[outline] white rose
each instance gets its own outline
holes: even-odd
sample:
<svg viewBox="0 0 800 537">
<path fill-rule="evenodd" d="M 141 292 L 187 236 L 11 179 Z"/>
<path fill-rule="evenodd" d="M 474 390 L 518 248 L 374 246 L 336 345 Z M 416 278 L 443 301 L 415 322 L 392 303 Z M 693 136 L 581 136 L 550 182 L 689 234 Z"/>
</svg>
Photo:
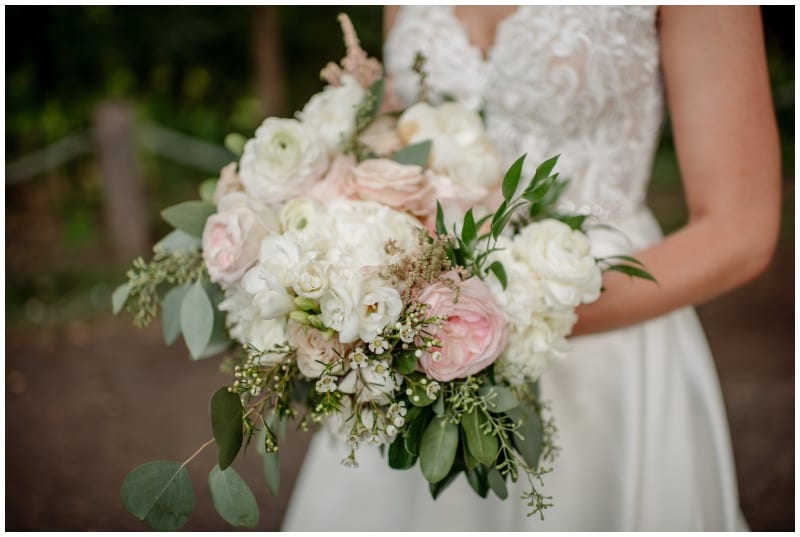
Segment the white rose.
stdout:
<svg viewBox="0 0 800 537">
<path fill-rule="evenodd" d="M 295 309 L 293 298 L 287 291 L 285 286 L 272 275 L 261 263 L 248 271 L 242 279 L 241 284 L 243 289 L 253 296 L 253 303 L 262 319 L 275 319 L 286 315 Z"/>
<path fill-rule="evenodd" d="M 479 116 L 458 103 L 449 102 L 435 108 L 425 103 L 418 103 L 406 110 L 401 116 L 398 123 L 398 131 L 404 143 L 411 144 L 427 140 L 432 140 L 432 147 L 430 165 L 435 171 L 449 176 L 460 185 L 477 185 L 489 189 L 500 181 L 502 172 L 500 159 L 489 140 Z"/>
<path fill-rule="evenodd" d="M 315 200 L 305 197 L 298 197 L 289 200 L 281 207 L 279 215 L 280 226 L 282 232 L 295 231 L 310 231 L 316 229 L 323 209 Z"/>
<path fill-rule="evenodd" d="M 324 142 L 329 155 L 337 153 L 343 141 L 351 136 L 355 127 L 355 119 L 356 111 L 365 94 L 364 89 L 351 77 L 346 75 L 342 77 L 343 84 L 339 86 L 327 86 L 323 91 L 312 96 L 301 112 L 296 115 L 306 125 L 314 129 L 320 136 Z"/>
<path fill-rule="evenodd" d="M 374 278 L 364 283 L 364 291 L 359 302 L 358 314 L 359 318 L 359 338 L 367 343 L 383 332 L 385 327 L 397 321 L 403 308 L 402 300 L 398 291 L 379 278 Z"/>
<path fill-rule="evenodd" d="M 548 219 L 528 225 L 513 239 L 513 249 L 534 271 L 540 277 L 548 306 L 559 308 L 574 308 L 580 304 L 594 301 L 599 297 L 602 280 L 602 274 L 592 254 L 589 240 L 582 232 L 572 229 L 564 223 L 553 219 Z"/>
<path fill-rule="evenodd" d="M 328 155 L 324 142 L 313 128 L 293 119 L 271 118 L 266 119 L 256 131 L 255 138 L 248 140 L 244 148 L 239 167 L 240 180 L 249 194 L 266 203 L 276 203 L 301 194 L 321 178 L 328 165 Z"/>
<path fill-rule="evenodd" d="M 339 333 L 339 340 L 343 343 L 350 343 L 358 340 L 359 326 L 359 319 L 357 313 L 358 300 L 360 295 L 360 281 L 354 274 L 339 270 L 330 276 L 330 285 L 327 291 L 320 299 L 320 318 L 325 325 Z"/>
<path fill-rule="evenodd" d="M 308 326 L 304 326 L 290 321 L 287 333 L 289 342 L 296 350 L 296 360 L 300 372 L 308 378 L 319 378 L 325 370 L 326 365 L 340 359 L 345 352 L 345 348 L 335 337 L 326 339 L 321 331 Z M 331 373 L 336 375 L 343 373 L 342 364 L 338 364 L 331 369 Z"/>
</svg>

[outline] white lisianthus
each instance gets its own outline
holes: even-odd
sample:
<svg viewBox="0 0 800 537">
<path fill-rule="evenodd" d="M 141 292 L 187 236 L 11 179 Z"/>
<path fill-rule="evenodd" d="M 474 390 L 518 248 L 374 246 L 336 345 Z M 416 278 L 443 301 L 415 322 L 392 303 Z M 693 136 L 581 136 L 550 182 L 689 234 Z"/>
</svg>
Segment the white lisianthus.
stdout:
<svg viewBox="0 0 800 537">
<path fill-rule="evenodd" d="M 359 324 L 359 338 L 367 343 L 383 332 L 385 327 L 397 321 L 403 308 L 402 300 L 397 290 L 387 284 L 385 280 L 375 277 L 364 283 L 364 291 L 360 298 L 358 310 Z"/>
<path fill-rule="evenodd" d="M 339 340 L 343 343 L 352 343 L 358 339 L 359 329 L 359 316 L 357 315 L 358 301 L 360 294 L 360 282 L 354 274 L 340 270 L 336 270 L 329 279 L 330 284 L 328 290 L 320 299 L 320 318 L 326 326 L 338 332 Z"/>
<path fill-rule="evenodd" d="M 324 210 L 320 204 L 311 198 L 303 197 L 298 197 L 288 200 L 281 208 L 279 214 L 280 227 L 282 232 L 296 231 L 297 232 L 307 232 L 315 230 L 318 227 L 319 221 Z"/>
<path fill-rule="evenodd" d="M 547 305 L 556 308 L 574 308 L 581 303 L 590 303 L 599 297 L 602 282 L 602 274 L 591 252 L 591 245 L 588 238 L 582 232 L 572 229 L 565 223 L 550 218 L 527 226 L 513 239 L 513 249 L 523 261 L 527 263 L 540 278 L 544 290 Z"/>
<path fill-rule="evenodd" d="M 266 203 L 277 203 L 301 194 L 322 177 L 328 165 L 328 153 L 324 142 L 313 128 L 293 119 L 271 118 L 265 120 L 255 133 L 255 138 L 248 140 L 244 147 L 239 167 L 239 177 L 246 191 L 252 196 Z"/>
<path fill-rule="evenodd" d="M 478 185 L 489 189 L 500 181 L 502 172 L 500 159 L 489 140 L 478 114 L 455 102 L 450 102 L 434 107 L 426 103 L 417 103 L 406 110 L 398 120 L 398 130 L 401 138 L 407 145 L 431 139 L 432 145 L 430 165 L 435 171 L 447 175 L 461 185 Z"/>
<path fill-rule="evenodd" d="M 286 315 L 294 310 L 293 298 L 287 291 L 285 286 L 269 272 L 261 263 L 248 271 L 242 279 L 241 284 L 242 288 L 253 296 L 253 303 L 262 319 L 276 319 Z"/>
<path fill-rule="evenodd" d="M 333 155 L 339 151 L 343 141 L 351 136 L 355 128 L 355 118 L 357 109 L 365 94 L 364 90 L 357 81 L 348 75 L 344 75 L 340 86 L 327 86 L 323 91 L 312 96 L 301 112 L 296 115 L 303 123 L 317 131 L 325 144 L 329 155 Z"/>
</svg>

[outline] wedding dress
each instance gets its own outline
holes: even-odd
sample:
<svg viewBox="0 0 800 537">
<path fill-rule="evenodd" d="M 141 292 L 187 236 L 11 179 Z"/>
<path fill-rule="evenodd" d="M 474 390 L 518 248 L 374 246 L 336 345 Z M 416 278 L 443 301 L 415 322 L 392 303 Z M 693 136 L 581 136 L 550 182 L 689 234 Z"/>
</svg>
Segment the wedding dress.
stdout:
<svg viewBox="0 0 800 537">
<path fill-rule="evenodd" d="M 407 471 L 391 470 L 376 448 L 367 445 L 358 451 L 359 469 L 345 468 L 339 463 L 348 450 L 322 431 L 312 442 L 284 522 L 284 530 L 492 530 L 732 530 L 741 528 L 735 474 L 725 413 L 712 358 L 694 311 L 689 308 L 612 333 L 572 338 L 572 353 L 541 378 L 542 397 L 551 402 L 561 451 L 545 481 L 544 492 L 553 497 L 554 506 L 545 511 L 545 519 L 526 517 L 527 507 L 519 498 L 526 480 L 521 478 L 506 500 L 477 497 L 462 475 L 434 501 L 417 466 Z M 417 76 L 409 69 L 418 50 L 426 56 L 427 82 L 433 91 L 450 95 L 474 109 L 484 108 L 488 132 L 507 165 L 526 152 L 529 178 L 536 163 L 560 153 L 557 171 L 571 179 L 565 209 L 589 214 L 623 233 L 598 232 L 591 238 L 597 254 L 635 252 L 662 240 L 660 229 L 644 201 L 662 120 L 663 106 L 655 7 L 578 7 L 522 6 L 501 22 L 487 59 L 471 44 L 451 5 L 402 7 L 385 45 L 385 63 L 401 99 L 412 103 L 417 89 Z"/>
</svg>

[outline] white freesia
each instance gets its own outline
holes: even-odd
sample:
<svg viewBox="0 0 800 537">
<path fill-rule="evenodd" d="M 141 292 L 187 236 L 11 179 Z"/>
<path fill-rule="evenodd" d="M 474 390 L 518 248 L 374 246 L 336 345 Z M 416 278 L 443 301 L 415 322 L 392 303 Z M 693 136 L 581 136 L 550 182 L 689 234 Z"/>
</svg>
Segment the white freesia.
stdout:
<svg viewBox="0 0 800 537">
<path fill-rule="evenodd" d="M 428 140 L 432 141 L 430 166 L 436 171 L 449 176 L 460 185 L 477 185 L 487 188 L 493 187 L 500 181 L 502 172 L 500 159 L 489 140 L 479 116 L 459 103 L 451 102 L 434 107 L 424 102 L 413 105 L 402 114 L 398 122 L 398 131 L 405 144 L 411 144 Z"/>
<path fill-rule="evenodd" d="M 324 325 L 338 332 L 338 338 L 343 343 L 352 343 L 358 339 L 359 329 L 359 318 L 357 314 L 358 302 L 360 294 L 360 283 L 355 274 L 342 270 L 338 270 L 331 274 L 329 290 L 320 298 L 320 317 Z"/>
<path fill-rule="evenodd" d="M 323 91 L 312 96 L 301 112 L 296 115 L 304 124 L 314 129 L 320 136 L 324 142 L 329 155 L 335 154 L 341 146 L 343 141 L 351 136 L 355 128 L 355 118 L 357 109 L 365 94 L 364 90 L 357 81 L 348 75 L 344 75 L 340 86 L 327 86 Z"/>
<path fill-rule="evenodd" d="M 402 299 L 397 290 L 387 284 L 385 280 L 375 277 L 364 283 L 364 290 L 360 299 L 358 311 L 359 323 L 359 338 L 367 343 L 383 332 L 385 327 L 397 321 L 403 308 Z"/>
<path fill-rule="evenodd" d="M 244 147 L 239 167 L 239 177 L 246 191 L 252 196 L 266 203 L 277 203 L 299 195 L 312 186 L 324 173 L 328 165 L 328 153 L 324 142 L 315 129 L 296 120 L 270 117 L 265 120 L 255 133 L 255 138 L 248 140 Z"/>
<path fill-rule="evenodd" d="M 329 286 L 328 267 L 327 263 L 317 261 L 313 259 L 308 259 L 296 267 L 292 284 L 293 289 L 297 295 L 313 299 L 318 299 L 326 292 Z"/>
<path fill-rule="evenodd" d="M 546 304 L 556 308 L 574 308 L 580 304 L 594 301 L 599 297 L 602 281 L 602 273 L 592 255 L 590 241 L 582 232 L 572 229 L 564 223 L 553 219 L 548 219 L 527 225 L 513 240 L 515 250 L 523 261 L 527 263 L 540 278 L 545 294 Z"/>
<path fill-rule="evenodd" d="M 322 214 L 324 210 L 320 204 L 313 199 L 306 197 L 299 197 L 288 200 L 281 208 L 279 214 L 280 227 L 282 232 L 296 231 L 299 232 L 313 232 L 318 227 Z"/>
</svg>

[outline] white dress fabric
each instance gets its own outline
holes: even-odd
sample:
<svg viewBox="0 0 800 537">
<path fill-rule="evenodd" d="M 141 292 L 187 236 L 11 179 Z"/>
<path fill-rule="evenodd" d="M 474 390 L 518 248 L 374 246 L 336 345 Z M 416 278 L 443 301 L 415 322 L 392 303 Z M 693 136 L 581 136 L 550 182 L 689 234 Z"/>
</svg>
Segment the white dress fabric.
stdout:
<svg viewBox="0 0 800 537">
<path fill-rule="evenodd" d="M 519 496 L 527 482 L 522 476 L 505 501 L 477 496 L 462 475 L 434 501 L 417 466 L 407 471 L 391 470 L 376 448 L 364 445 L 357 453 L 360 469 L 345 468 L 339 463 L 348 451 L 322 431 L 312 442 L 284 521 L 284 530 L 333 531 L 380 530 L 391 531 L 743 530 L 738 503 L 737 486 L 725 413 L 712 358 L 694 311 L 688 308 L 636 326 L 604 334 L 574 338 L 570 355 L 550 369 L 540 381 L 543 399 L 550 401 L 561 451 L 545 481 L 544 492 L 553 497 L 554 506 L 544 512 L 545 520 L 526 516 L 528 509 Z M 402 7 L 385 45 L 385 64 L 401 100 L 412 103 L 417 90 L 417 76 L 410 69 L 417 50 L 425 54 L 429 87 L 485 112 L 488 132 L 507 165 L 526 152 L 529 178 L 536 164 L 558 153 L 561 157 L 556 170 L 572 180 L 563 206 L 615 227 L 623 233 L 599 232 L 591 237 L 597 254 L 634 253 L 659 241 L 663 235 L 644 201 L 663 114 L 656 7 L 584 7 L 522 6 L 499 24 L 494 44 L 486 60 L 470 41 L 452 6 Z"/>
</svg>

